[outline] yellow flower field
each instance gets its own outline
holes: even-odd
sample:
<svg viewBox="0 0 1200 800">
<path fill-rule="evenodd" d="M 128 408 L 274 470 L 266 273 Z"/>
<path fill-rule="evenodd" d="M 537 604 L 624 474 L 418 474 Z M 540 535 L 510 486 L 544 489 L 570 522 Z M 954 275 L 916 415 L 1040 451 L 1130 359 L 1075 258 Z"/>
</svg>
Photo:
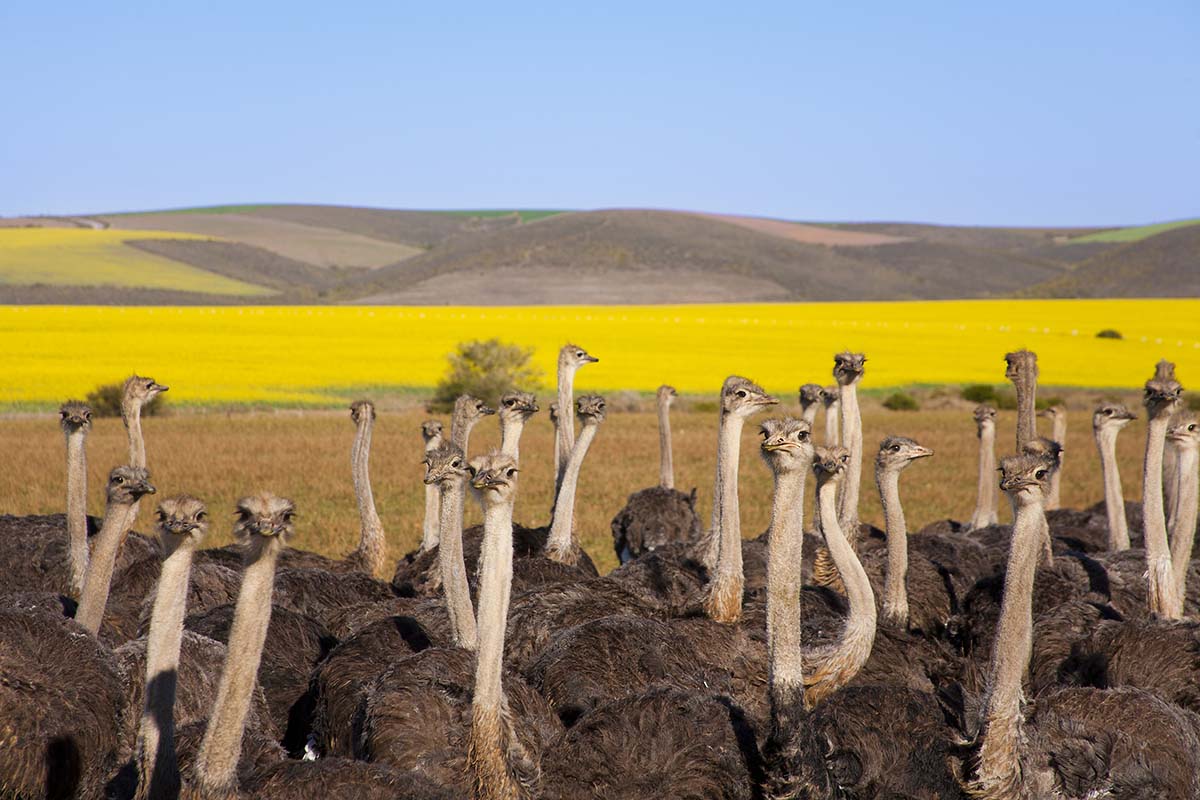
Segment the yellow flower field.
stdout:
<svg viewBox="0 0 1200 800">
<path fill-rule="evenodd" d="M 651 390 L 664 381 L 690 393 L 712 393 L 728 373 L 741 373 L 761 381 L 768 389 L 789 395 L 804 381 L 830 382 L 831 354 L 850 347 L 869 356 L 864 387 L 1003 381 L 1003 353 L 1024 346 L 1039 353 L 1042 383 L 1051 386 L 1140 387 L 1160 357 L 1175 361 L 1184 386 L 1200 380 L 1200 300 L 999 300 L 983 301 L 616 307 L 0 307 L 0 406 L 46 407 L 137 370 L 171 385 L 171 400 L 177 404 L 260 403 L 283 405 L 336 405 L 362 392 L 380 393 L 432 386 L 445 369 L 445 356 L 460 340 L 493 337 L 536 347 L 536 363 L 552 382 L 557 348 L 570 339 L 602 359 L 579 374 L 579 388 Z M 1105 327 L 1121 331 L 1124 340 L 1098 339 L 1094 334 Z"/>
<path fill-rule="evenodd" d="M 124 244 L 129 239 L 204 239 L 209 237 L 177 232 L 124 230 L 99 230 L 72 228 L 0 228 L 0 284 L 24 285 L 107 286 L 187 291 L 240 296 L 273 294 L 270 290 L 142 251 Z"/>
</svg>

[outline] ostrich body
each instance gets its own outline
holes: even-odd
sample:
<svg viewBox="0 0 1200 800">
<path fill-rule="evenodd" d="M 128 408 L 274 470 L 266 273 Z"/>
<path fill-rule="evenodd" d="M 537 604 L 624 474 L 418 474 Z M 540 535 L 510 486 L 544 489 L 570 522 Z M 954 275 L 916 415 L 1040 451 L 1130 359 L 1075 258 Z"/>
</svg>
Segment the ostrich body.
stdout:
<svg viewBox="0 0 1200 800">
<path fill-rule="evenodd" d="M 847 352 L 835 354 L 833 374 L 838 386 L 842 443 L 848 449 L 849 457 L 842 492 L 839 497 L 838 514 L 839 524 L 854 548 L 859 534 L 858 510 L 863 452 L 861 415 L 857 395 L 857 386 L 864 373 L 865 356 L 860 353 Z"/>
<path fill-rule="evenodd" d="M 824 445 L 828 447 L 840 444 L 840 404 L 838 386 L 834 384 L 823 388 L 822 401 L 825 411 L 825 432 Z"/>
<path fill-rule="evenodd" d="M 675 489 L 669 413 L 670 406 L 676 396 L 675 388 L 665 385 L 658 388 L 657 397 L 660 449 L 660 486 L 644 489 L 631 494 L 624 508 L 613 518 L 611 525 L 616 555 L 621 564 L 671 542 L 693 543 L 700 537 L 700 520 L 695 510 L 696 492 L 686 494 Z"/>
<path fill-rule="evenodd" d="M 75 619 L 86 630 L 94 635 L 98 634 L 108 599 L 112 577 L 119 550 L 136 516 L 138 502 L 143 495 L 155 493 L 155 489 L 149 482 L 148 474 L 144 468 L 125 466 L 114 468 L 110 474 L 107 489 L 107 500 L 104 521 L 93 551 Z"/>
<path fill-rule="evenodd" d="M 820 384 L 808 383 L 799 387 L 798 394 L 798 399 L 801 409 L 801 419 L 810 425 L 810 429 L 815 429 L 815 424 L 817 411 L 823 404 L 823 388 Z"/>
<path fill-rule="evenodd" d="M 1179 599 L 1186 598 L 1186 584 L 1197 527 L 1197 511 L 1200 476 L 1200 425 L 1190 413 L 1179 415 L 1168 430 L 1167 437 L 1177 454 L 1177 482 L 1178 490 L 1176 512 L 1172 519 L 1169 532 L 1173 567 Z"/>
<path fill-rule="evenodd" d="M 423 523 L 422 541 L 418 552 L 428 551 L 439 543 L 439 491 L 436 486 L 426 483 L 425 496 L 425 511 Z M 443 426 L 440 421 L 431 419 L 422 423 L 422 435 L 424 442 L 424 451 L 426 455 L 441 446 L 443 442 Z"/>
<path fill-rule="evenodd" d="M 1130 549 L 1130 539 L 1116 453 L 1116 440 L 1120 431 L 1136 417 L 1123 405 L 1112 403 L 1102 403 L 1093 414 L 1093 432 L 1100 458 L 1104 484 L 1104 497 L 1108 536 L 1108 549 L 1113 552 Z"/>
<path fill-rule="evenodd" d="M 526 424 L 531 417 L 540 410 L 535 396 L 531 393 L 514 390 L 506 393 L 500 397 L 498 411 L 501 433 L 500 451 L 509 455 L 515 460 L 519 460 L 519 442 Z"/>
<path fill-rule="evenodd" d="M 480 399 L 464 394 L 456 399 L 452 415 L 450 440 L 465 454 L 469 452 L 468 447 L 470 432 L 477 423 L 485 417 L 496 413 L 494 409 L 488 406 Z"/>
<path fill-rule="evenodd" d="M 1055 404 L 1041 411 L 1037 414 L 1050 419 L 1052 426 L 1052 432 L 1051 439 L 1065 449 L 1066 444 L 1067 416 L 1065 405 Z M 1061 507 L 1061 476 L 1063 460 L 1060 452 L 1058 467 L 1052 475 L 1045 507 L 1047 511 L 1056 510 Z"/>
<path fill-rule="evenodd" d="M 582 423 L 582 429 L 563 470 L 554 509 L 552 522 L 545 548 L 546 557 L 553 561 L 573 566 L 578 565 L 580 558 L 580 549 L 574 529 L 574 509 L 579 477 L 583 461 L 600 425 L 604 421 L 606 404 L 603 397 L 590 395 L 579 397 L 577 413 Z"/>
<path fill-rule="evenodd" d="M 995 457 L 996 409 L 986 405 L 978 405 L 973 412 L 979 440 L 979 474 L 976 506 L 968 526 L 968 530 L 975 530 L 998 524 L 997 502 L 995 474 Z"/>
<path fill-rule="evenodd" d="M 69 401 L 60 408 L 61 425 L 66 439 L 67 477 L 67 500 L 66 521 L 68 541 L 68 558 L 70 570 L 70 591 L 75 598 L 81 596 L 89 559 L 87 536 L 87 485 L 86 436 L 91 427 L 92 408 L 77 401 Z"/>
<path fill-rule="evenodd" d="M 560 349 L 557 365 L 557 386 L 556 405 L 551 407 L 551 417 L 556 429 L 555 472 L 556 476 L 555 489 L 555 497 L 560 490 L 568 460 L 575 443 L 574 421 L 569 411 L 575 407 L 573 394 L 575 373 L 582 366 L 600 361 L 578 346 L 568 343 Z"/>
<path fill-rule="evenodd" d="M 1023 706 L 1022 679 L 1032 655 L 1032 602 L 1033 580 L 1039 556 L 1044 516 L 1043 500 L 1052 466 L 1043 456 L 1023 455 L 1003 459 L 1001 487 L 1011 498 L 1015 518 L 1001 614 L 992 655 L 981 725 L 963 785 L 970 797 L 1029 800 L 1036 798 L 1095 796 L 1119 786 L 1137 787 L 1136 796 L 1170 798 L 1195 797 L 1200 790 L 1200 748 L 1196 736 L 1197 719 L 1138 690 L 1057 689 L 1041 694 L 1028 714 Z"/>
<path fill-rule="evenodd" d="M 1144 464 L 1143 502 L 1144 535 L 1147 564 L 1148 596 L 1151 612 L 1168 619 L 1176 619 L 1181 616 L 1183 599 L 1178 590 L 1180 584 L 1175 578 L 1167 537 L 1162 488 L 1163 475 L 1162 462 L 1165 439 L 1171 416 L 1179 404 L 1182 388 L 1177 381 L 1152 379 L 1145 384 L 1144 401 L 1149 417 Z"/>
</svg>

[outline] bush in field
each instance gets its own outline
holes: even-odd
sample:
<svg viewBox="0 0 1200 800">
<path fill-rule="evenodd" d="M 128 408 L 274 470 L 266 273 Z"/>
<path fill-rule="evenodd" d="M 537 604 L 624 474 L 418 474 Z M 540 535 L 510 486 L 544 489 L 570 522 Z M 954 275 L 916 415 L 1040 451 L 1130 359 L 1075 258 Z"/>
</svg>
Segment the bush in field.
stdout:
<svg viewBox="0 0 1200 800">
<path fill-rule="evenodd" d="M 908 394 L 903 392 L 896 392 L 885 399 L 883 402 L 884 407 L 894 411 L 914 411 L 920 408 L 915 398 Z"/>
<path fill-rule="evenodd" d="M 1060 396 L 1055 395 L 1043 398 L 1039 398 L 1035 400 L 1035 406 L 1039 411 L 1055 405 L 1065 405 L 1065 400 Z"/>
<path fill-rule="evenodd" d="M 91 407 L 94 417 L 117 417 L 121 415 L 121 405 L 124 389 L 124 382 L 109 384 L 99 385 L 85 397 L 85 402 Z M 149 416 L 161 415 L 165 413 L 165 398 L 164 394 L 159 394 L 142 408 L 142 416 Z"/>
<path fill-rule="evenodd" d="M 1017 401 L 1015 391 L 1011 389 L 1006 389 L 996 393 L 992 403 L 999 410 L 1015 410 L 1017 407 Z"/>
<path fill-rule="evenodd" d="M 1186 404 L 1188 409 L 1193 411 L 1200 412 L 1200 394 L 1189 394 L 1186 398 Z"/>
<path fill-rule="evenodd" d="M 1122 333 L 1114 329 L 1103 329 L 1096 334 L 1096 338 L 1116 339 L 1119 340 L 1123 339 Z"/>
<path fill-rule="evenodd" d="M 981 384 L 968 385 L 962 389 L 961 396 L 964 400 L 976 403 L 985 403 L 994 402 L 997 396 L 995 388 L 991 385 Z"/>
<path fill-rule="evenodd" d="M 437 386 L 429 407 L 430 411 L 447 412 L 452 409 L 456 398 L 463 394 L 470 394 L 494 405 L 505 391 L 516 388 L 529 391 L 541 384 L 541 373 L 529 363 L 535 350 L 493 339 L 461 342 L 454 352 L 447 356 L 450 368 Z"/>
</svg>

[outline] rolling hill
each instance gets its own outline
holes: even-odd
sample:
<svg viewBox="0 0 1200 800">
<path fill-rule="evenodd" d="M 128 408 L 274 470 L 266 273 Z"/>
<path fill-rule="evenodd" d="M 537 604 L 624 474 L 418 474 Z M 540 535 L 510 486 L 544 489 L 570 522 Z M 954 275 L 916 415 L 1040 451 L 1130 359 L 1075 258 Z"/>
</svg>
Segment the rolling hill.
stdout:
<svg viewBox="0 0 1200 800">
<path fill-rule="evenodd" d="M 300 303 L 469 304 L 655 303 L 987 298 L 1024 296 L 1165 297 L 1200 294 L 1200 224 L 1179 223 L 1123 229 L 957 227 L 902 223 L 807 223 L 731 215 L 636 209 L 561 212 L 545 210 L 418 211 L 331 206 L 262 204 L 70 217 L 0 218 L 0 303 Z M 17 239 L 29 228 L 58 228 L 67 243 L 32 257 L 18 252 Z M 102 245 L 104 270 L 86 268 Z"/>
</svg>

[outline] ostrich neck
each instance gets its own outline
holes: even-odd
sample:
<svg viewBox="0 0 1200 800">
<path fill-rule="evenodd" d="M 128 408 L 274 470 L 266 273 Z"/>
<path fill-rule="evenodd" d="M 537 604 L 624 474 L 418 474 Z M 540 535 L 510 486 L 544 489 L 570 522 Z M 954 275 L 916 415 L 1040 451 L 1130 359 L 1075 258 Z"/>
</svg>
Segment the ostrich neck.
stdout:
<svg viewBox="0 0 1200 800">
<path fill-rule="evenodd" d="M 165 545 L 171 550 L 163 562 L 155 595 L 146 648 L 145 692 L 144 707 L 139 727 L 137 756 L 139 777 L 137 799 L 173 798 L 180 785 L 174 745 L 174 708 L 184 617 L 186 612 L 189 578 L 197 541 L 190 536 L 172 545 Z"/>
<path fill-rule="evenodd" d="M 557 411 L 556 420 L 556 451 L 557 455 L 556 488 L 556 495 L 561 489 L 565 470 L 575 443 L 573 385 L 576 367 L 560 363 L 558 371 Z"/>
<path fill-rule="evenodd" d="M 810 430 L 815 426 L 815 422 L 817 411 L 817 403 L 815 402 L 801 408 L 801 419 L 809 424 Z"/>
<path fill-rule="evenodd" d="M 1177 587 L 1177 594 L 1181 602 L 1186 596 L 1186 580 L 1194 542 L 1197 520 L 1198 482 L 1198 465 L 1200 465 L 1200 453 L 1195 446 L 1178 449 L 1178 501 L 1177 512 L 1172 521 L 1171 540 L 1172 561 Z"/>
<path fill-rule="evenodd" d="M 425 511 L 422 534 L 422 541 L 418 552 L 426 552 L 439 544 L 439 533 L 440 529 L 439 512 L 440 493 L 437 485 L 427 484 L 425 488 Z M 425 444 L 425 452 L 428 453 L 442 445 L 442 438 L 439 434 L 429 438 Z"/>
<path fill-rule="evenodd" d="M 995 439 L 995 425 L 988 423 L 980 427 L 979 469 L 976 507 L 969 526 L 973 530 L 997 523 L 998 519 L 996 503 L 995 455 L 994 451 Z"/>
<path fill-rule="evenodd" d="M 849 611 L 844 630 L 837 645 L 812 652 L 805 660 L 811 665 L 806 682 L 810 685 L 805 700 L 811 705 L 845 685 L 858 673 L 869 656 L 873 645 L 876 630 L 877 616 L 873 594 L 868 577 L 853 549 L 840 528 L 836 507 L 838 482 L 831 480 L 818 483 L 817 499 L 826 545 L 845 585 Z"/>
<path fill-rule="evenodd" d="M 779 700 L 802 687 L 801 638 L 802 611 L 800 602 L 803 531 L 802 510 L 805 485 L 805 469 L 800 469 L 793 472 L 776 474 L 768 548 L 767 583 L 767 622 L 770 672 L 769 677 L 773 701 Z"/>
<path fill-rule="evenodd" d="M 1017 452 L 1021 452 L 1027 444 L 1037 437 L 1036 426 L 1036 381 L 1030 377 L 1022 374 L 1013 381 L 1017 400 L 1017 406 L 1018 414 L 1016 432 L 1016 438 Z"/>
<path fill-rule="evenodd" d="M 906 585 L 906 575 L 908 567 L 907 530 L 899 493 L 899 471 L 892 469 L 877 469 L 876 478 L 886 522 L 887 552 L 888 567 L 882 604 L 885 621 L 900 628 L 907 627 L 909 612 Z"/>
<path fill-rule="evenodd" d="M 735 622 L 740 616 L 744 581 L 742 559 L 739 503 L 738 498 L 738 469 L 740 454 L 740 442 L 744 419 L 736 414 L 725 414 L 722 420 L 718 446 L 717 497 L 713 515 L 713 526 L 705 561 L 712 575 L 705 604 L 706 614 L 718 622 Z"/>
<path fill-rule="evenodd" d="M 469 416 L 467 410 L 463 407 L 456 410 L 451 422 L 451 442 L 461 450 L 465 457 L 468 453 L 468 446 L 471 430 L 478 420 Z"/>
<path fill-rule="evenodd" d="M 359 426 L 359 445 L 352 451 L 352 466 L 356 498 L 360 517 L 360 539 L 357 547 L 350 557 L 367 575 L 375 575 L 384 568 L 386 544 L 383 527 L 375 506 L 369 473 L 369 461 L 372 432 L 372 422 L 368 416 Z"/>
<path fill-rule="evenodd" d="M 67 514 L 66 518 L 68 538 L 71 593 L 76 599 L 81 596 L 88 566 L 89 556 L 87 537 L 87 470 L 85 440 L 86 434 L 82 428 L 68 434 L 66 438 L 67 462 Z"/>
<path fill-rule="evenodd" d="M 478 643 L 475 615 L 471 600 L 463 550 L 462 531 L 463 508 L 465 497 L 465 478 L 454 476 L 441 482 L 437 488 L 441 497 L 440 531 L 438 557 L 438 564 L 452 630 L 456 645 L 474 651 Z"/>
<path fill-rule="evenodd" d="M 1144 536 L 1147 561 L 1148 597 L 1151 612 L 1169 619 L 1179 618 L 1182 613 L 1182 603 L 1176 592 L 1177 583 L 1174 577 L 1168 543 L 1162 491 L 1162 464 L 1166 430 L 1170 422 L 1166 414 L 1149 420 L 1144 465 L 1143 502 Z"/>
<path fill-rule="evenodd" d="M 500 451 L 519 461 L 519 442 L 525 426 L 525 419 L 518 414 L 512 417 L 502 416 L 500 420 L 501 436 Z"/>
<path fill-rule="evenodd" d="M 1032 596 L 1044 522 L 1044 508 L 1040 499 L 1023 506 L 1013 499 L 1014 522 L 1010 550 L 1004 582 L 1004 590 L 983 714 L 977 772 L 973 780 L 982 790 L 1018 785 L 1020 780 L 1020 761 L 1024 744 L 1023 728 L 1024 724 L 1022 682 L 1032 654 Z M 983 795 L 990 797 L 1028 796 L 996 793 Z"/>
<path fill-rule="evenodd" d="M 674 475 L 669 410 L 669 404 L 661 401 L 658 406 L 658 414 L 660 449 L 660 486 L 669 489 L 674 489 Z"/>
<path fill-rule="evenodd" d="M 479 592 L 479 647 L 475 682 L 474 705 L 486 709 L 500 709 L 502 701 L 501 674 L 505 634 L 512 580 L 512 505 L 504 502 L 485 505 L 484 513 L 484 535 L 481 553 L 481 570 Z"/>
<path fill-rule="evenodd" d="M 1060 453 L 1058 467 L 1050 477 L 1049 488 L 1045 506 L 1046 510 L 1055 510 L 1061 507 L 1061 492 L 1062 472 L 1064 464 L 1064 455 Z M 1060 413 L 1053 419 L 1053 440 L 1065 448 L 1066 438 L 1066 415 Z"/>
<path fill-rule="evenodd" d="M 579 548 L 574 532 L 574 509 L 579 476 L 584 458 L 596 434 L 598 424 L 585 424 L 567 462 L 554 508 L 551 528 L 545 547 L 547 557 L 560 562 L 573 564 L 577 561 Z"/>
<path fill-rule="evenodd" d="M 106 507 L 102 528 L 97 536 L 75 618 L 84 628 L 94 635 L 98 633 L 109 594 L 114 565 L 126 533 L 130 528 L 136 515 L 136 505 L 110 502 Z"/>
<path fill-rule="evenodd" d="M 146 453 L 141 424 L 141 415 L 142 407 L 138 402 L 122 404 L 122 413 L 123 421 L 127 429 L 129 452 L 129 464 L 135 467 L 146 468 Z"/>
<path fill-rule="evenodd" d="M 1163 479 L 1164 513 L 1169 525 L 1178 512 L 1179 494 L 1179 467 L 1176 447 L 1164 447 L 1163 460 Z"/>
<path fill-rule="evenodd" d="M 840 403 L 835 402 L 825 407 L 825 445 L 828 446 L 840 445 Z"/>
<path fill-rule="evenodd" d="M 844 533 L 853 546 L 858 540 L 858 512 L 863 451 L 861 419 L 855 382 L 843 385 L 839 383 L 839 402 L 844 444 L 849 449 L 850 454 L 838 507 L 838 519 Z"/>
<path fill-rule="evenodd" d="M 1117 430 L 1102 428 L 1096 432 L 1095 437 L 1100 459 L 1104 484 L 1104 495 L 1108 529 L 1108 547 L 1111 552 L 1129 549 L 1130 541 L 1125 511 L 1123 494 L 1116 453 Z"/>
<path fill-rule="evenodd" d="M 225 663 L 211 717 L 196 758 L 196 776 L 202 794 L 206 791 L 222 797 L 221 792 L 234 793 L 237 783 L 236 768 L 240 753 L 243 734 L 271 615 L 271 605 L 276 565 L 283 543 L 276 535 L 251 545 L 257 549 L 245 569 L 230 631 Z"/>
</svg>

